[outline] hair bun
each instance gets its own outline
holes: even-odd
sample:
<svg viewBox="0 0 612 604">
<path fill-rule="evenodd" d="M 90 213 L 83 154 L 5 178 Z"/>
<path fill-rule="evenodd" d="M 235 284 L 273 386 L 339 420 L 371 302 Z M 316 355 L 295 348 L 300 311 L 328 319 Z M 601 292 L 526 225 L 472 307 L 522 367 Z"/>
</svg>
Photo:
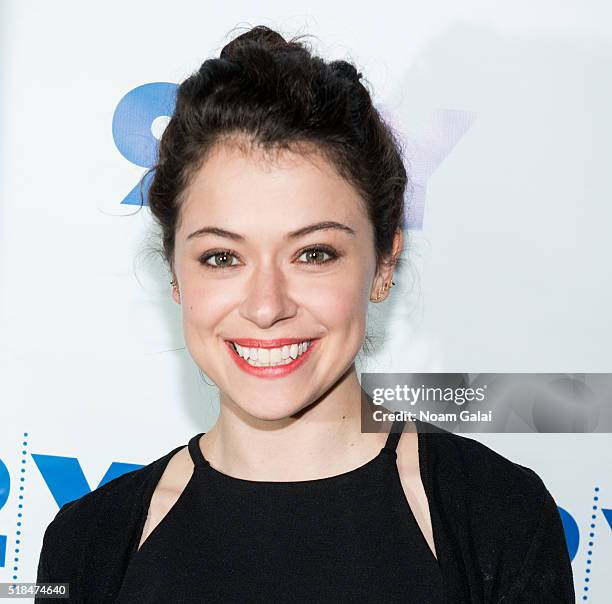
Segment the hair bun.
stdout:
<svg viewBox="0 0 612 604">
<path fill-rule="evenodd" d="M 146 195 L 151 212 L 161 229 L 164 257 L 174 275 L 176 234 L 187 189 L 215 146 L 223 144 L 226 136 L 238 137 L 247 148 L 266 153 L 286 150 L 309 155 L 313 146 L 345 181 L 353 187 L 373 225 L 375 254 L 377 265 L 393 254 L 394 237 L 398 229 L 404 228 L 404 196 L 409 183 L 400 142 L 373 104 L 369 83 L 349 59 L 329 62 L 312 50 L 308 35 L 284 36 L 263 24 L 250 29 L 232 28 L 231 34 L 235 39 L 227 38 L 219 56 L 208 58 L 178 86 L 174 113 L 159 142 L 156 162 L 140 181 L 141 196 L 144 202 L 145 177 L 153 176 Z"/>
<path fill-rule="evenodd" d="M 253 43 L 269 50 L 273 50 L 290 48 L 293 46 L 285 40 L 282 35 L 266 26 L 256 26 L 232 40 L 221 50 L 220 58 L 232 59 L 241 49 L 248 45 Z"/>
</svg>

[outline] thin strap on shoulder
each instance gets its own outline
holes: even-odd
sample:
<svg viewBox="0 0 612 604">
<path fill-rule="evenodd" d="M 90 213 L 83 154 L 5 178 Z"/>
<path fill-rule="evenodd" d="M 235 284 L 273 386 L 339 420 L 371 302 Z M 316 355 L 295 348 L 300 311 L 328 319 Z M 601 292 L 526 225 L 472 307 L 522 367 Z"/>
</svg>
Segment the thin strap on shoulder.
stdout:
<svg viewBox="0 0 612 604">
<path fill-rule="evenodd" d="M 188 445 L 188 449 L 192 460 L 195 466 L 199 467 L 207 465 L 208 463 L 203 454 L 199 445 L 199 440 L 202 435 L 206 433 L 203 432 L 198 434 L 197 434 L 190 439 Z"/>
<path fill-rule="evenodd" d="M 389 432 L 385 445 L 383 448 L 395 452 L 400 438 L 403 432 L 403 430 L 406 420 L 394 420 Z"/>
</svg>

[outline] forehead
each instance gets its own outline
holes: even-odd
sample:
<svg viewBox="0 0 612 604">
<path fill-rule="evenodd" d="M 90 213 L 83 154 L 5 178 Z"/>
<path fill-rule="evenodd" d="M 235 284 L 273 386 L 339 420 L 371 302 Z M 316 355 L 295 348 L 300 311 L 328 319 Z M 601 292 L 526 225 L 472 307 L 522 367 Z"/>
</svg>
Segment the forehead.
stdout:
<svg viewBox="0 0 612 604">
<path fill-rule="evenodd" d="M 198 223 L 214 224 L 220 227 L 239 224 L 242 229 L 267 230 L 277 226 L 282 233 L 301 227 L 306 221 L 335 220 L 349 223 L 357 230 L 364 227 L 368 220 L 363 200 L 358 191 L 338 173 L 333 164 L 316 147 L 304 146 L 294 149 L 276 149 L 272 152 L 227 141 L 216 145 L 202 165 L 192 177 L 183 197 L 181 212 L 181 229 L 202 226 Z"/>
</svg>

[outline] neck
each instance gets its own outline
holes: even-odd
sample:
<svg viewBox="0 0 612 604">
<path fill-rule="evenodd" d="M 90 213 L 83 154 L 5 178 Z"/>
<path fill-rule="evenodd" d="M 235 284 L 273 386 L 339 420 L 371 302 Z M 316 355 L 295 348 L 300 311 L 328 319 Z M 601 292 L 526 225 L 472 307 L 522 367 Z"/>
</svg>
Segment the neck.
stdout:
<svg viewBox="0 0 612 604">
<path fill-rule="evenodd" d="M 232 401 L 222 395 L 220 415 L 214 427 L 203 436 L 200 442 L 205 457 L 215 469 L 237 478 L 262 481 L 300 481 L 334 476 L 359 467 L 374 458 L 385 444 L 390 425 L 382 426 L 383 432 L 375 433 L 361 433 L 361 389 L 353 364 L 351 371 L 323 397 L 294 415 L 276 420 L 263 420 L 247 415 Z"/>
</svg>

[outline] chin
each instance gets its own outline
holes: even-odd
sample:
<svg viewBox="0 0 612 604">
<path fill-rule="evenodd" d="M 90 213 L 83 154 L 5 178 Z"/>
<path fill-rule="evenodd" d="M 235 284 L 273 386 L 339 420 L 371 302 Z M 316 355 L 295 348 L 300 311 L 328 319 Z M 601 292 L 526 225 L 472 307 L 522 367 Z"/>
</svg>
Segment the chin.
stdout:
<svg viewBox="0 0 612 604">
<path fill-rule="evenodd" d="M 260 404 L 256 403 L 247 405 L 241 405 L 238 401 L 237 404 L 245 414 L 261 421 L 280 421 L 301 415 L 309 405 L 282 404 L 282 403 L 274 404 L 276 403 Z"/>
</svg>

